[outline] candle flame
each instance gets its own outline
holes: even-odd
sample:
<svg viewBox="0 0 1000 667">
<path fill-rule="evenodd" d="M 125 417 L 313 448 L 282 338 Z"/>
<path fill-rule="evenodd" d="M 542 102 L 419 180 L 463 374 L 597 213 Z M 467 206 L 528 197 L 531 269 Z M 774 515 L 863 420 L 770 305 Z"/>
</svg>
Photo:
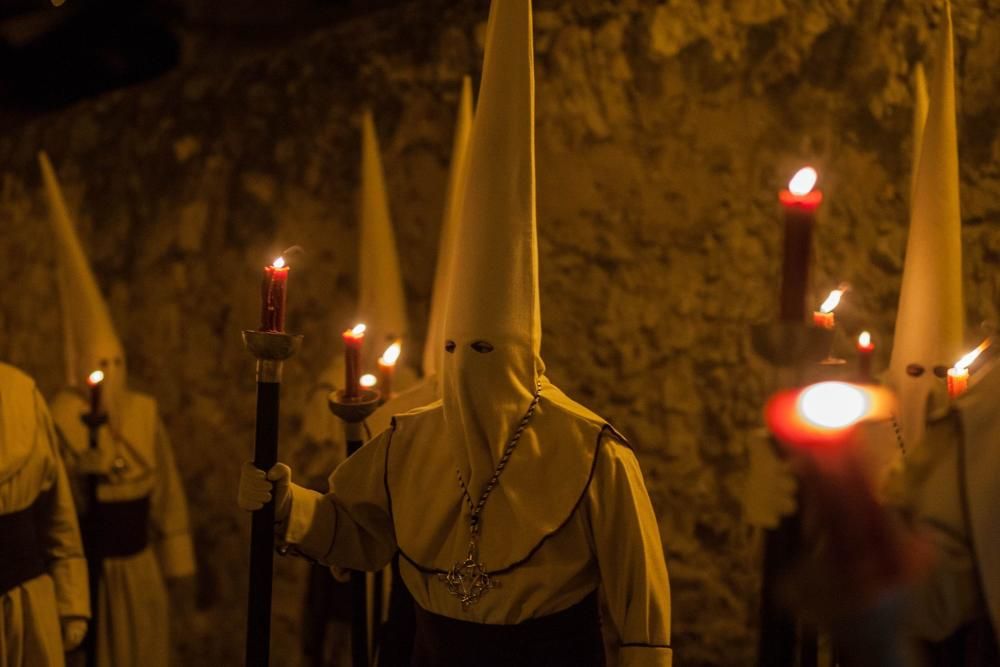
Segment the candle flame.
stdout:
<svg viewBox="0 0 1000 667">
<path fill-rule="evenodd" d="M 987 338 L 976 347 L 976 348 L 962 357 L 955 364 L 954 368 L 958 370 L 965 370 L 979 357 L 982 352 L 989 348 L 992 342 L 992 338 Z"/>
<path fill-rule="evenodd" d="M 91 386 L 95 386 L 101 383 L 104 379 L 104 373 L 100 370 L 94 370 L 88 377 L 88 384 Z"/>
<path fill-rule="evenodd" d="M 860 346 L 867 347 L 871 344 L 871 335 L 868 331 L 864 331 L 860 333 L 858 339 L 858 343 Z"/>
<path fill-rule="evenodd" d="M 836 309 L 840 302 L 842 296 L 845 290 L 840 288 L 831 291 L 827 298 L 820 307 L 820 311 L 824 313 L 829 313 Z"/>
<path fill-rule="evenodd" d="M 855 423 L 865 416 L 870 407 L 870 398 L 862 389 L 854 385 L 842 382 L 822 382 L 811 386 L 802 391 L 797 402 L 797 409 L 804 419 L 817 426 L 834 429 L 844 428 Z"/>
<path fill-rule="evenodd" d="M 361 336 L 365 333 L 366 329 L 366 325 L 362 323 L 355 325 L 351 331 L 352 335 L 356 337 Z"/>
<path fill-rule="evenodd" d="M 272 263 L 272 267 L 280 269 L 284 267 L 286 263 L 283 256 L 279 256 L 279 257 L 275 259 Z"/>
<path fill-rule="evenodd" d="M 791 179 L 788 186 L 788 190 L 793 194 L 797 196 L 802 196 L 808 194 L 814 187 L 818 178 L 818 174 L 814 168 L 808 166 L 799 170 Z"/>
<path fill-rule="evenodd" d="M 359 379 L 359 383 L 362 388 L 370 389 L 376 386 L 377 382 L 376 376 L 372 374 L 363 374 Z"/>
<path fill-rule="evenodd" d="M 383 353 L 379 360 L 383 365 L 393 366 L 397 361 L 401 353 L 401 343 L 398 340 L 389 346 Z"/>
</svg>

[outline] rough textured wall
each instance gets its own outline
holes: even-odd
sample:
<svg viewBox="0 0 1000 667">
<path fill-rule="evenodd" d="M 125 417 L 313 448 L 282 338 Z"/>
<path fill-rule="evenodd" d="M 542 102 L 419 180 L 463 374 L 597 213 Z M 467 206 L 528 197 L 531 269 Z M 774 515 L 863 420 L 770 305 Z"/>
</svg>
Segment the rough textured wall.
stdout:
<svg viewBox="0 0 1000 667">
<path fill-rule="evenodd" d="M 775 193 L 802 161 L 818 165 L 826 198 L 818 231 L 813 293 L 817 301 L 841 279 L 855 286 L 840 313 L 845 331 L 874 330 L 882 364 L 887 358 L 904 245 L 910 145 L 910 66 L 923 55 L 941 7 L 937 0 L 536 0 L 538 192 L 546 359 L 554 382 L 619 425 L 638 450 L 664 538 L 673 586 L 675 647 L 681 664 L 749 664 L 755 623 L 757 550 L 751 532 L 741 521 L 740 492 L 746 469 L 746 438 L 758 419 L 771 374 L 749 351 L 747 325 L 771 316 L 776 301 L 780 232 Z M 199 552 L 202 613 L 182 648 L 189 664 L 237 664 L 241 650 L 248 520 L 234 506 L 236 470 L 251 448 L 253 421 L 253 363 L 240 344 L 239 330 L 255 325 L 260 266 L 277 251 L 296 242 L 309 250 L 291 276 L 289 323 L 307 336 L 304 350 L 286 369 L 282 456 L 293 461 L 304 396 L 327 359 L 340 349 L 333 334 L 351 319 L 356 237 L 353 208 L 358 163 L 357 112 L 366 102 L 376 109 L 415 331 L 423 331 L 460 76 L 479 69 L 487 3 L 428 0 L 321 32 L 286 49 L 235 62 L 211 62 L 32 123 L 0 138 L 0 278 L 6 286 L 0 311 L 0 357 L 30 370 L 50 393 L 62 378 L 51 252 L 34 152 L 44 146 L 53 157 L 129 351 L 133 382 L 159 397 L 191 500 Z M 955 0 L 968 322 L 997 321 L 1000 294 L 1000 0 Z M 293 665 L 301 567 L 282 561 L 277 585 L 276 664 Z"/>
</svg>

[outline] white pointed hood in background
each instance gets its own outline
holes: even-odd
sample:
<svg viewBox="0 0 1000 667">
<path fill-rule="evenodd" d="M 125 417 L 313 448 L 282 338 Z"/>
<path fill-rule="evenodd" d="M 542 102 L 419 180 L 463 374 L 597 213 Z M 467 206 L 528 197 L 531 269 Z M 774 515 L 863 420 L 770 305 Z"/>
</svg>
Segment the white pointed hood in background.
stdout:
<svg viewBox="0 0 1000 667">
<path fill-rule="evenodd" d="M 913 139 L 911 169 L 910 207 L 912 211 L 923 133 L 926 122 L 929 105 L 925 72 L 922 63 L 917 63 L 914 73 Z"/>
<path fill-rule="evenodd" d="M 362 363 L 363 372 L 376 372 L 376 361 L 391 343 L 408 335 L 405 297 L 395 236 L 390 216 L 384 173 L 373 116 L 369 109 L 362 115 L 362 130 L 361 181 L 359 211 L 359 275 L 357 321 L 365 323 L 367 327 Z M 404 341 L 404 355 L 408 352 Z"/>
<path fill-rule="evenodd" d="M 115 407 L 125 391 L 126 373 L 124 349 L 115 331 L 108 307 L 101 293 L 74 226 L 54 170 L 46 154 L 42 151 L 38 157 L 45 189 L 58 262 L 58 286 L 62 313 L 67 381 L 70 386 L 84 387 L 91 372 L 100 369 L 105 373 L 103 400 L 111 419 L 116 421 L 118 417 Z"/>
<path fill-rule="evenodd" d="M 459 223 L 455 237 L 443 336 L 449 349 L 443 359 L 443 398 L 448 442 L 456 448 L 455 459 L 471 494 L 481 492 L 533 396 L 544 367 L 540 357 L 541 333 L 535 212 L 533 44 L 531 6 L 528 0 L 493 0 L 488 24 L 482 79 L 472 131 Z"/>
<path fill-rule="evenodd" d="M 962 293 L 961 230 L 953 48 L 950 5 L 946 3 L 945 20 L 939 30 L 935 71 L 929 94 L 929 107 L 923 131 L 912 195 L 909 232 L 888 379 L 899 398 L 899 422 L 905 442 L 914 444 L 922 440 L 927 413 L 947 404 L 945 380 L 934 373 L 935 367 L 951 367 L 963 353 L 964 308 Z"/>
<path fill-rule="evenodd" d="M 465 76 L 462 83 L 454 134 L 453 147 L 437 256 L 423 356 L 423 378 L 408 390 L 398 394 L 383 405 L 367 421 L 372 434 L 377 434 L 389 426 L 392 416 L 433 402 L 441 397 L 440 365 L 444 351 L 444 319 L 448 290 L 451 283 L 450 274 L 454 240 L 458 223 L 462 197 L 466 158 L 473 116 L 471 77 Z"/>
<path fill-rule="evenodd" d="M 454 256 L 454 245 L 464 197 L 464 182 L 469 142 L 473 119 L 473 109 L 471 77 L 463 77 L 457 113 L 449 175 L 433 285 L 430 303 L 430 310 L 423 357 L 423 375 L 427 376 L 439 373 L 441 359 L 444 352 L 444 334 L 446 303 L 451 282 L 451 267 Z"/>
</svg>

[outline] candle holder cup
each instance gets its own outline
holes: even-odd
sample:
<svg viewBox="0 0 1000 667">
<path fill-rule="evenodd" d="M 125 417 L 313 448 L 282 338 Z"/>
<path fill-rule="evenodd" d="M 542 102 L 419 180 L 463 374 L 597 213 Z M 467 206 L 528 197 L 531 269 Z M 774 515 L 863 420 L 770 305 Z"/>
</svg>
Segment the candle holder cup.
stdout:
<svg viewBox="0 0 1000 667">
<path fill-rule="evenodd" d="M 253 330 L 244 330 L 242 334 L 245 346 L 257 360 L 257 382 L 281 382 L 283 362 L 293 356 L 300 347 L 303 336 L 281 332 L 277 332 Z"/>
<path fill-rule="evenodd" d="M 380 391 L 369 389 L 361 389 L 357 398 L 347 397 L 343 390 L 337 390 L 330 393 L 328 397 L 328 406 L 332 413 L 347 424 L 360 424 L 378 408 L 381 400 Z"/>
</svg>

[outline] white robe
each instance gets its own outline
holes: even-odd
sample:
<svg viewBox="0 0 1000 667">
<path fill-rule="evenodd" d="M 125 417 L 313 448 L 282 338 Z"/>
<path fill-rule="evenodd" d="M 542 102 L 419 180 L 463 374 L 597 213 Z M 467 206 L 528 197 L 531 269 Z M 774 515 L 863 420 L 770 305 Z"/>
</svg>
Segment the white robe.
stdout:
<svg viewBox="0 0 1000 667">
<path fill-rule="evenodd" d="M 170 656 L 168 602 L 164 579 L 191 576 L 195 568 L 185 497 L 167 434 L 157 412 L 155 400 L 143 394 L 127 391 L 122 401 L 121 434 L 113 438 L 108 426 L 101 427 L 98 447 L 109 449 L 126 463 L 125 470 L 102 481 L 98 486 L 98 500 L 102 502 L 120 502 L 150 497 L 150 545 L 136 555 L 104 559 L 97 620 L 98 640 L 98 667 L 166 667 Z M 88 409 L 80 394 L 64 390 L 53 401 L 52 412 L 66 445 L 66 463 L 71 476 L 78 456 L 89 446 L 87 430 L 79 416 Z"/>
<path fill-rule="evenodd" d="M 61 667 L 64 663 L 60 618 L 90 617 L 88 578 L 71 490 L 59 455 L 54 428 L 45 404 L 30 378 L 10 366 L 0 363 L 0 461 L 0 514 L 8 514 L 28 508 L 44 493 L 52 494 L 46 524 L 39 527 L 46 554 L 51 560 L 48 573 L 32 579 L 0 596 L 0 667 Z"/>
<path fill-rule="evenodd" d="M 591 446 L 581 451 L 552 442 L 531 441 L 513 455 L 497 491 L 507 483 L 506 496 L 498 492 L 488 500 L 482 518 L 481 558 L 489 569 L 520 563 L 498 575 L 501 585 L 465 612 L 434 572 L 465 558 L 468 541 L 467 506 L 456 481 L 450 450 L 433 439 L 443 417 L 440 402 L 397 418 L 393 427 L 374 438 L 333 473 L 326 496 L 293 484 L 291 511 L 282 538 L 295 550 L 320 562 L 369 571 L 383 567 L 399 549 L 402 577 L 418 605 L 431 612 L 456 619 L 491 624 L 513 624 L 565 610 L 602 585 L 620 642 L 620 665 L 671 665 L 669 584 L 657 522 L 633 451 L 604 423 L 564 412 L 561 392 L 546 389 L 532 425 L 546 432 L 552 422 L 592 434 Z M 544 482 L 523 467 L 540 455 L 547 471 L 566 469 L 566 480 L 547 474 Z M 570 498 L 561 517 L 548 510 Z M 578 469 L 590 474 L 581 480 L 569 478 Z M 435 522 L 430 514 L 447 519 Z"/>
</svg>

